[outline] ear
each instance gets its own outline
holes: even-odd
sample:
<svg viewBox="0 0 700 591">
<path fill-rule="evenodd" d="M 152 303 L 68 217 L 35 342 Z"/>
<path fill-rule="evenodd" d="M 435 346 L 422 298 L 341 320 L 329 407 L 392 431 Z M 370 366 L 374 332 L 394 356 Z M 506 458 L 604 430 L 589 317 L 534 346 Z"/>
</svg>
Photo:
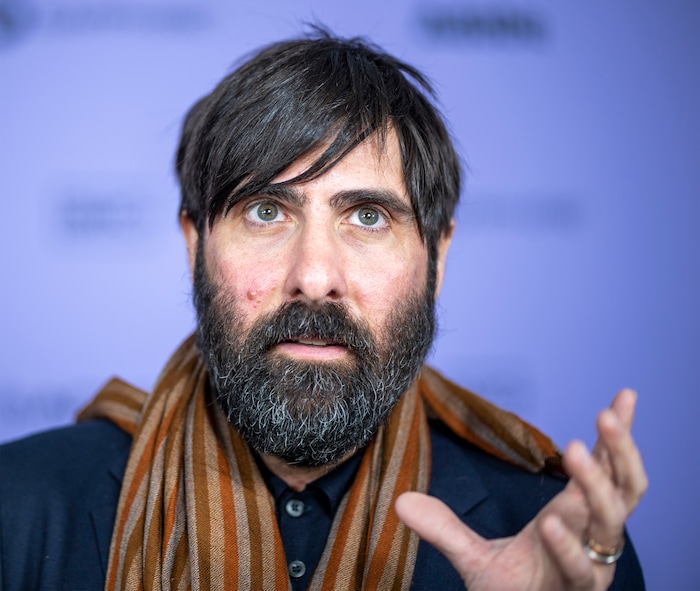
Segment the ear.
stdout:
<svg viewBox="0 0 700 591">
<path fill-rule="evenodd" d="M 186 211 L 181 211 L 179 220 L 186 246 L 191 277 L 193 277 L 195 267 L 197 250 L 199 241 L 199 234 L 194 223 Z"/>
<path fill-rule="evenodd" d="M 437 299 L 441 290 L 447 255 L 454 231 L 455 223 L 454 219 L 452 219 L 448 230 L 439 238 L 437 248 L 436 273 L 436 284 L 434 298 Z"/>
</svg>

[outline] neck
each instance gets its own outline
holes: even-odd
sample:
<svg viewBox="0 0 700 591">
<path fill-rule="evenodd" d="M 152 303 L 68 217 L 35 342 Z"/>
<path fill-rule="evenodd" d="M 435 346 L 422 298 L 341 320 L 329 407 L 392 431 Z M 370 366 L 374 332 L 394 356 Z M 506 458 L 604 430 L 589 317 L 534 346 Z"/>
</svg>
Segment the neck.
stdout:
<svg viewBox="0 0 700 591">
<path fill-rule="evenodd" d="M 297 492 L 303 491 L 308 484 L 325 475 L 353 455 L 353 451 L 337 462 L 332 464 L 312 468 L 289 464 L 284 460 L 276 456 L 264 454 L 260 454 L 260 458 L 266 467 L 274 474 L 281 479 L 292 489 Z"/>
</svg>

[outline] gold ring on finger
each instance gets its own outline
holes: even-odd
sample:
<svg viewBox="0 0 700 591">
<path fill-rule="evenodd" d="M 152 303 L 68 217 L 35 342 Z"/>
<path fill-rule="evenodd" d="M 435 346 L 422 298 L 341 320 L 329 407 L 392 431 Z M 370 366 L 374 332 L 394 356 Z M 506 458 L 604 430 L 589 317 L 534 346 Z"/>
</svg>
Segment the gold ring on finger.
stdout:
<svg viewBox="0 0 700 591">
<path fill-rule="evenodd" d="M 607 547 L 595 542 L 592 538 L 588 538 L 583 544 L 584 550 L 590 559 L 601 564 L 607 565 L 615 563 L 622 555 L 624 547 L 624 538 L 618 546 Z"/>
</svg>

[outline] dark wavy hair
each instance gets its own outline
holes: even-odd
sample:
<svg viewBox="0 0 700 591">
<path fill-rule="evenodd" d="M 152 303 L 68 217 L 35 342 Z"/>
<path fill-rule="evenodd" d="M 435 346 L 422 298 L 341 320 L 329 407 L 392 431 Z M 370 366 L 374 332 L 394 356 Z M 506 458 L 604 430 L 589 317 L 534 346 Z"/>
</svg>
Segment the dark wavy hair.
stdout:
<svg viewBox="0 0 700 591">
<path fill-rule="evenodd" d="M 219 215 L 226 212 L 242 199 L 270 186 L 272 179 L 305 154 L 324 145 L 329 146 L 305 172 L 282 184 L 290 184 L 313 179 L 324 173 L 367 137 L 376 133 L 382 143 L 390 129 L 397 133 L 402 159 L 404 179 L 416 217 L 419 232 L 427 246 L 433 272 L 438 238 L 448 232 L 460 192 L 460 163 L 444 123 L 434 103 L 435 95 L 430 83 L 417 69 L 384 52 L 380 48 L 361 38 L 342 39 L 315 28 L 309 36 L 270 45 L 256 53 L 221 81 L 212 92 L 198 101 L 186 116 L 176 157 L 176 167 L 181 189 L 180 212 L 190 216 L 201 237 L 206 223 L 211 227 Z"/>
</svg>

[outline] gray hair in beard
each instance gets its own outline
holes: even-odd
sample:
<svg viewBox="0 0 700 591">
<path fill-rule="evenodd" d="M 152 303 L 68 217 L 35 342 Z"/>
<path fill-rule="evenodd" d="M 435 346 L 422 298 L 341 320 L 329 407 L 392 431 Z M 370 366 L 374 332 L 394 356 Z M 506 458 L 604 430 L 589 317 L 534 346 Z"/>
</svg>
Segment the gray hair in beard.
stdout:
<svg viewBox="0 0 700 591">
<path fill-rule="evenodd" d="M 351 317 L 344 305 L 334 302 L 313 305 L 299 301 L 288 302 L 272 313 L 257 320 L 245 336 L 233 299 L 223 297 L 208 278 L 200 244 L 194 276 L 194 300 L 198 319 L 197 342 L 207 364 L 216 399 L 232 425 L 255 451 L 276 456 L 291 464 L 312 467 L 336 463 L 352 451 L 364 447 L 377 432 L 401 397 L 414 381 L 431 346 L 435 328 L 434 300 L 428 284 L 400 301 L 377 340 L 366 322 Z M 311 362 L 292 359 L 271 351 L 276 344 L 300 339 L 330 342 L 346 346 L 352 354 L 340 362 Z"/>
</svg>

